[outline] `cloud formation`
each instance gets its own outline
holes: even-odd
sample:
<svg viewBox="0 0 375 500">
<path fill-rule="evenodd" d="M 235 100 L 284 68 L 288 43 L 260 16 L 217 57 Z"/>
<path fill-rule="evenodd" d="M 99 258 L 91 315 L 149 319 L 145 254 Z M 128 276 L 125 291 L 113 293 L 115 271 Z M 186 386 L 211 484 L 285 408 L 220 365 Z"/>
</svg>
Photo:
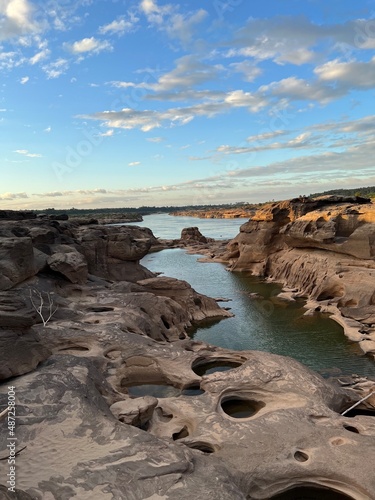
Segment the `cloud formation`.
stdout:
<svg viewBox="0 0 375 500">
<path fill-rule="evenodd" d="M 96 54 L 104 50 L 112 50 L 111 44 L 106 40 L 99 40 L 94 37 L 84 38 L 71 44 L 66 43 L 64 46 L 72 53 L 76 55 L 80 55 L 88 52 Z"/>
<path fill-rule="evenodd" d="M 31 153 L 27 150 L 25 149 L 18 149 L 20 150 L 15 150 L 14 152 L 23 156 L 25 156 L 31 158 L 38 158 L 43 156 L 40 154 L 35 153 Z"/>
<path fill-rule="evenodd" d="M 37 33 L 41 27 L 33 20 L 33 11 L 32 4 L 27 0 L 0 0 L 0 41 L 32 33 Z"/>
</svg>

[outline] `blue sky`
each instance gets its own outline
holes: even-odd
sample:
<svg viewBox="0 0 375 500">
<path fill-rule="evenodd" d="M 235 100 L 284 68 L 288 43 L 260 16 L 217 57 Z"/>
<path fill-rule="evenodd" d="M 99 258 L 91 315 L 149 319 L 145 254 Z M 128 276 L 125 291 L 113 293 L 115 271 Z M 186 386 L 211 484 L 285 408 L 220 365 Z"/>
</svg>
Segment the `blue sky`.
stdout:
<svg viewBox="0 0 375 500">
<path fill-rule="evenodd" d="M 250 202 L 282 199 L 338 187 L 355 187 L 375 184 L 375 0 L 330 0 L 266 0 L 259 2 L 244 0 L 178 1 L 148 0 L 0 0 L 0 159 L 1 173 L 0 208 L 19 209 L 31 208 L 112 207 Z"/>
</svg>

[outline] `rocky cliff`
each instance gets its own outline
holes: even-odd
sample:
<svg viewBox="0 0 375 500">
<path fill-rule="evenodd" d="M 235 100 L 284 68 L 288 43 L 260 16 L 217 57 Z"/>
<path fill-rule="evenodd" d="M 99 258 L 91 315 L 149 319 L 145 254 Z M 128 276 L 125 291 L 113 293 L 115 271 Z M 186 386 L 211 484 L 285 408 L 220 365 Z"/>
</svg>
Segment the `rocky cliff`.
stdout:
<svg viewBox="0 0 375 500">
<path fill-rule="evenodd" d="M 361 347 L 367 352 L 375 352 L 375 205 L 368 200 L 356 197 L 347 198 L 336 196 L 329 196 L 315 199 L 301 198 L 268 205 L 259 210 L 248 222 L 241 226 L 239 235 L 230 242 L 222 259 L 229 263 L 229 268 L 234 271 L 248 271 L 283 283 L 294 290 L 295 294 L 304 295 L 318 302 L 321 308 L 333 313 L 338 313 L 337 308 L 348 321 L 342 321 L 350 338 L 361 342 Z M 336 314 L 336 318 L 340 321 L 340 315 Z"/>
<path fill-rule="evenodd" d="M 196 293 L 187 282 L 154 275 L 138 263 L 154 242 L 151 231 L 143 228 L 83 226 L 65 221 L 0 221 L 0 381 L 0 465 L 0 498 L 22 500 L 61 500 L 75 498 L 82 500 L 204 500 L 214 498 L 219 500 L 280 499 L 312 494 L 320 498 L 374 500 L 375 427 L 372 416 L 345 417 L 339 414 L 374 389 L 374 381 L 344 377 L 334 382 L 326 381 L 294 360 L 260 352 L 235 352 L 192 341 L 185 332 L 191 324 L 205 318 L 229 316 L 228 312 L 219 308 L 214 300 Z M 9 386 L 16 396 L 16 420 L 14 449 L 9 448 L 8 416 Z M 15 491 L 9 491 L 9 460 L 12 456 L 16 462 Z M 371 408 L 375 403 L 372 396 L 366 403 Z"/>
</svg>

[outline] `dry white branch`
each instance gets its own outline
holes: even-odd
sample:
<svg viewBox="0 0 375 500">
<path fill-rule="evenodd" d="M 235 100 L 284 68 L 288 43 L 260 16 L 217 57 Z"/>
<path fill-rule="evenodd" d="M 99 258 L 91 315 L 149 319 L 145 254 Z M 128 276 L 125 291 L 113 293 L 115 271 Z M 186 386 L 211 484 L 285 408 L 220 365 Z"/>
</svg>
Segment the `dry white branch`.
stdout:
<svg viewBox="0 0 375 500">
<path fill-rule="evenodd" d="M 34 309 L 38 314 L 42 320 L 44 327 L 48 323 L 57 310 L 57 306 L 54 306 L 53 299 L 50 292 L 42 292 L 36 289 L 30 289 L 30 297 L 31 303 Z M 46 297 L 46 304 L 43 295 L 43 293 Z"/>
<path fill-rule="evenodd" d="M 0 419 L 4 418 L 7 414 L 9 410 L 8 406 L 7 408 L 0 413 Z"/>
</svg>

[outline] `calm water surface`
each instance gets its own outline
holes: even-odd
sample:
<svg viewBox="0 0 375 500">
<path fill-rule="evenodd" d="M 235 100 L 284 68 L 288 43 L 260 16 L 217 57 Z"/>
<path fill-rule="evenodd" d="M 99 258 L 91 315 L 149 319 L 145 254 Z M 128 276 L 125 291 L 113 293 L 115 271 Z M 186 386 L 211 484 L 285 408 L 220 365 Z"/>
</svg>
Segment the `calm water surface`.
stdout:
<svg viewBox="0 0 375 500">
<path fill-rule="evenodd" d="M 214 297 L 224 297 L 232 301 L 219 303 L 225 307 L 230 307 L 235 316 L 218 322 L 208 322 L 193 332 L 194 338 L 219 346 L 236 350 L 254 349 L 290 356 L 325 375 L 348 374 L 356 373 L 360 375 L 375 377 L 375 364 L 370 358 L 363 355 L 357 344 L 348 342 L 341 327 L 324 315 L 318 313 L 312 317 L 304 316 L 303 300 L 292 303 L 280 300 L 276 296 L 282 285 L 265 283 L 258 279 L 244 273 L 228 273 L 224 265 L 217 263 L 197 263 L 198 255 L 189 255 L 180 249 L 171 249 L 147 255 L 141 263 L 153 271 L 188 281 L 199 292 Z M 198 226 L 205 236 L 214 237 L 231 238 L 237 234 L 240 226 L 245 220 L 224 220 L 171 217 L 167 215 L 145 216 L 143 225 L 151 228 L 156 236 L 167 238 L 177 238 L 183 227 Z M 262 297 L 256 300 L 249 295 L 256 292 Z"/>
</svg>

